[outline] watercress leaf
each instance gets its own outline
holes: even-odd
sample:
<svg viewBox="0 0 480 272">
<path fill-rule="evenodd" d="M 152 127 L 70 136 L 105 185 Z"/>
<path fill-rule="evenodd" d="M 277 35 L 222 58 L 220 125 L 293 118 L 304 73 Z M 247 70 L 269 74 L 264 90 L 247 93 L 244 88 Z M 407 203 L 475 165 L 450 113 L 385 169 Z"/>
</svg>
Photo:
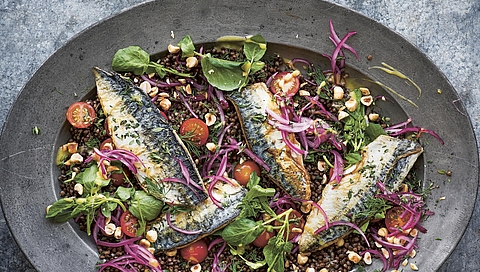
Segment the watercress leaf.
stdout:
<svg viewBox="0 0 480 272">
<path fill-rule="evenodd" d="M 150 60 L 150 56 L 148 53 L 138 46 L 131 46 L 118 50 L 115 54 L 112 61 L 112 67 L 115 71 L 120 72 L 131 72 L 137 75 L 141 75 L 145 73 L 148 67 Z"/>
<path fill-rule="evenodd" d="M 140 219 L 144 219 L 148 221 L 156 219 L 159 215 L 162 210 L 164 203 L 163 202 L 148 194 L 143 191 L 136 191 L 133 197 L 129 203 L 129 211 L 136 217 Z"/>
<path fill-rule="evenodd" d="M 182 57 L 189 57 L 194 56 L 195 47 L 191 38 L 190 35 L 186 35 L 186 36 L 182 38 L 178 44 L 182 52 Z"/>
<path fill-rule="evenodd" d="M 115 192 L 115 196 L 122 200 L 123 201 L 125 201 L 131 198 L 135 193 L 135 189 L 133 187 L 127 188 L 122 186 L 118 186 Z"/>
<path fill-rule="evenodd" d="M 265 64 L 264 62 L 260 61 L 256 61 L 254 62 L 253 62 L 250 68 L 250 74 L 252 74 L 258 71 L 259 71 L 264 68 Z"/>
<path fill-rule="evenodd" d="M 235 246 L 246 245 L 252 242 L 263 232 L 264 228 L 261 221 L 256 222 L 250 219 L 246 218 L 239 218 L 233 222 L 223 229 L 222 234 L 222 238 L 229 244 Z"/>
<path fill-rule="evenodd" d="M 246 39 L 244 43 L 244 52 L 247 59 L 253 61 L 258 61 L 262 58 L 266 51 L 266 42 L 264 38 L 260 35 L 258 34 L 256 35 Z"/>
<path fill-rule="evenodd" d="M 362 156 L 358 153 L 354 152 L 351 152 L 345 155 L 345 160 L 347 164 L 352 165 L 357 163 L 358 162 L 362 160 Z"/>
<path fill-rule="evenodd" d="M 107 202 L 102 203 L 100 207 L 100 210 L 105 217 L 109 217 L 111 216 L 111 212 L 115 210 L 117 208 L 118 204 L 114 202 L 107 201 Z"/>
<path fill-rule="evenodd" d="M 260 177 L 258 177 L 255 171 L 252 171 L 251 176 L 250 174 L 250 178 L 247 184 L 247 189 L 250 189 L 255 186 L 259 184 L 260 182 Z"/>
<path fill-rule="evenodd" d="M 252 199 L 252 198 L 269 197 L 274 196 L 275 192 L 275 189 L 271 188 L 264 188 L 259 185 L 255 185 L 248 191 L 245 197 L 246 198 L 248 198 Z"/>
<path fill-rule="evenodd" d="M 242 69 L 243 62 L 238 62 L 220 59 L 212 57 L 209 52 L 208 54 L 204 55 L 201 60 L 202 70 L 209 83 L 213 86 L 221 90 L 226 91 L 231 91 L 239 88 L 243 86 L 247 78 Z"/>
<path fill-rule="evenodd" d="M 268 265 L 268 270 L 266 271 L 284 272 L 285 254 L 286 252 L 290 252 L 293 246 L 290 242 L 285 242 L 282 238 L 277 235 L 273 237 L 269 240 L 267 245 L 263 248 L 263 253 L 265 257 L 265 260 Z"/>
<path fill-rule="evenodd" d="M 157 65 L 154 68 L 156 73 L 158 74 L 160 78 L 163 78 L 166 74 L 167 73 L 163 66 Z"/>
<path fill-rule="evenodd" d="M 374 141 L 378 136 L 387 134 L 381 125 L 376 123 L 369 123 L 366 128 L 365 131 L 366 136 L 368 137 L 370 141 Z"/>
<path fill-rule="evenodd" d="M 52 204 L 48 209 L 48 211 L 46 215 L 46 218 L 52 218 L 63 212 L 71 210 L 75 204 L 74 200 L 69 198 L 62 198 Z"/>
</svg>

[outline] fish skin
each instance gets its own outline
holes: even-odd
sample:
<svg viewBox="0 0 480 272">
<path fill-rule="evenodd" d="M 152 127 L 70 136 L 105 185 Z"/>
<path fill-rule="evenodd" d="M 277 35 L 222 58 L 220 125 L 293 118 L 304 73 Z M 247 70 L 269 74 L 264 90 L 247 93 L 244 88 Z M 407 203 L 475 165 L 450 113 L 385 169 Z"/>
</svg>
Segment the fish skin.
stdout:
<svg viewBox="0 0 480 272">
<path fill-rule="evenodd" d="M 242 128 L 247 139 L 247 145 L 249 149 L 263 160 L 270 168 L 270 170 L 267 176 L 287 193 L 292 197 L 309 200 L 311 196 L 310 181 L 310 176 L 303 164 L 303 157 L 292 151 L 283 141 L 280 131 L 267 123 L 268 114 L 264 111 L 267 107 L 276 113 L 281 115 L 279 107 L 273 95 L 264 83 L 256 83 L 245 88 L 237 92 L 232 92 L 226 96 L 235 106 L 241 118 L 241 122 Z M 298 146 L 300 145 L 292 133 L 289 139 L 292 143 Z M 255 117 L 261 117 L 264 121 L 256 121 Z"/>
<path fill-rule="evenodd" d="M 107 119 L 108 126 L 113 142 L 117 148 L 129 150 L 139 157 L 143 164 L 136 164 L 137 172 L 136 177 L 145 191 L 165 202 L 170 204 L 191 206 L 203 202 L 208 196 L 203 186 L 202 179 L 187 149 L 180 138 L 150 99 L 144 91 L 125 80 L 115 73 L 110 73 L 95 66 L 93 70 L 97 88 L 97 94 Z M 185 179 L 179 164 L 175 159 L 181 160 L 186 167 L 192 181 L 199 185 L 202 189 L 197 188 L 179 183 L 167 182 L 160 182 L 165 178 L 170 177 Z M 158 184 L 154 182 L 158 190 L 153 190 L 150 181 L 158 181 Z"/>
<path fill-rule="evenodd" d="M 197 234 L 184 234 L 176 231 L 168 226 L 166 215 L 163 215 L 150 224 L 150 229 L 157 231 L 158 239 L 153 244 L 156 253 L 167 251 L 183 247 L 211 234 L 225 226 L 239 215 L 241 210 L 239 206 L 246 193 L 246 189 L 232 180 L 235 186 L 225 183 L 217 183 L 212 193 L 214 197 L 222 203 L 222 208 L 220 208 L 213 203 L 210 198 L 207 199 L 195 207 L 194 209 L 187 212 L 176 213 L 171 215 L 171 222 L 178 228 L 191 231 L 202 230 Z"/>
<path fill-rule="evenodd" d="M 352 220 L 351 215 L 355 214 L 364 210 L 366 200 L 375 195 L 378 189 L 376 181 L 381 181 L 389 188 L 396 191 L 414 164 L 417 159 L 424 150 L 418 142 L 402 139 L 395 138 L 385 135 L 381 135 L 374 141 L 365 147 L 362 153 L 362 161 L 346 171 L 354 169 L 350 173 L 345 175 L 336 187 L 331 183 L 327 184 L 322 192 L 322 197 L 318 202 L 327 215 L 330 222 L 346 221 L 351 222 Z M 311 252 L 320 250 L 336 242 L 336 240 L 348 234 L 352 230 L 350 227 L 342 225 L 332 227 L 315 235 L 314 232 L 325 225 L 324 217 L 315 207 L 308 215 L 304 229 L 299 241 L 299 248 L 300 252 Z M 361 223 L 368 218 L 357 218 L 356 224 Z"/>
</svg>

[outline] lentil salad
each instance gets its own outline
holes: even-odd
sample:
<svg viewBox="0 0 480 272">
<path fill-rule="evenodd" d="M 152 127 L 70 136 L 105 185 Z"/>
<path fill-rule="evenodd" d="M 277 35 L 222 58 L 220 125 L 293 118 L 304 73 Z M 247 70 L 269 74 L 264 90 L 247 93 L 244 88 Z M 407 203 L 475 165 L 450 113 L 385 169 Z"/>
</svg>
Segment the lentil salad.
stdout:
<svg viewBox="0 0 480 272">
<path fill-rule="evenodd" d="M 208 124 L 208 114 L 212 114 L 223 122 L 214 122 L 208 127 L 210 143 L 218 142 L 219 135 L 244 144 L 245 139 L 237 112 L 231 102 L 225 100 L 218 88 L 207 89 L 200 87 L 209 83 L 203 76 L 202 66 L 189 64 L 188 57 L 182 57 L 182 51 L 172 47 L 167 55 L 156 62 L 164 67 L 175 70 L 183 74 L 196 75 L 195 80 L 184 79 L 181 75 L 167 74 L 162 78 L 156 73 L 136 75 L 131 72 L 124 72 L 123 76 L 128 78 L 147 92 L 165 115 L 173 128 L 179 131 L 184 121 L 197 116 Z M 292 97 L 300 110 L 307 105 L 310 100 L 302 100 L 303 96 L 318 96 L 318 101 L 330 115 L 336 116 L 335 131 L 340 131 L 340 136 L 347 137 L 341 134 L 345 125 L 339 119 L 346 106 L 345 102 L 349 101 L 354 91 L 346 88 L 346 79 L 348 75 L 344 74 L 343 49 L 354 50 L 345 44 L 348 37 L 354 33 L 349 33 L 344 39 L 335 41 L 335 50 L 331 57 L 332 69 L 316 68 L 306 60 L 284 60 L 281 56 L 275 55 L 267 56 L 262 59 L 264 66 L 248 76 L 248 83 L 270 82 L 277 74 L 286 72 L 291 74 L 299 70 L 296 66 L 302 66 L 303 73 L 295 75 L 299 82 L 299 88 Z M 384 221 L 373 222 L 366 231 L 368 241 L 364 240 L 360 234 L 353 233 L 327 248 L 304 256 L 292 250 L 293 254 L 286 254 L 284 265 L 287 270 L 313 271 L 350 271 L 357 265 L 369 265 L 368 258 L 356 259 L 353 253 L 360 254 L 371 250 L 367 244 L 374 245 L 377 240 L 369 233 L 374 229 L 383 228 Z M 217 237 L 213 236 L 205 239 L 211 246 L 205 261 L 200 263 L 202 271 L 221 271 L 220 267 L 234 271 L 249 271 L 263 260 L 262 248 L 253 246 L 239 247 L 224 246 L 223 242 L 213 243 Z M 336 139 L 332 139 L 325 152 L 311 152 L 311 156 L 305 159 L 305 166 L 312 178 L 311 187 L 311 200 L 316 202 L 320 199 L 324 185 L 342 175 L 341 170 L 335 169 L 337 157 L 330 150 L 335 147 Z M 68 142 L 78 144 L 77 150 L 84 160 L 91 156 L 93 146 L 99 148 L 109 137 L 105 131 L 101 107 L 97 97 L 85 102 L 94 108 L 96 113 L 95 124 L 85 128 L 71 128 L 72 137 Z M 59 178 L 62 190 L 60 196 L 66 198 L 82 196 L 71 173 L 79 173 L 89 166 L 89 163 L 71 161 L 71 156 L 60 163 L 62 174 Z M 193 262 L 187 262 L 178 255 L 169 252 L 157 255 L 158 265 L 163 271 L 194 271 Z M 388 117 L 382 117 L 375 111 L 374 102 L 366 106 L 369 112 L 364 114 L 370 123 L 386 131 L 390 129 L 401 137 L 406 136 L 401 130 L 403 124 L 392 125 L 388 123 Z M 197 167 L 201 168 L 207 160 L 211 151 L 208 144 L 198 146 L 192 135 L 184 134 L 183 140 L 187 143 Z M 238 62 L 245 60 L 245 53 L 241 50 L 225 48 L 209 48 L 204 50 L 203 55 L 210 54 L 215 58 Z M 276 194 L 269 199 L 272 203 L 287 199 L 296 211 L 302 211 L 302 203 L 288 198 L 276 184 L 262 177 L 262 187 L 275 189 Z M 124 254 L 125 250 L 121 247 L 98 245 L 100 258 L 104 264 Z M 228 159 L 231 169 L 239 163 L 253 159 L 245 152 L 231 152 Z M 120 240 L 99 230 L 97 239 L 114 244 Z M 119 187 L 112 182 L 101 188 L 103 194 L 114 194 Z M 87 230 L 88 221 L 83 214 L 76 218 L 81 228 Z M 131 184 L 136 190 L 142 190 L 133 178 L 128 178 L 129 182 L 123 181 L 119 185 Z M 310 116 L 317 114 L 319 110 L 312 107 L 304 110 L 303 115 Z M 418 180 L 411 174 L 409 191 L 418 187 Z M 348 164 L 348 159 L 355 160 L 355 154 L 350 152 L 350 157 L 344 157 L 349 153 L 345 152 L 342 160 L 342 164 Z M 119 269 L 100 265 L 103 271 L 115 271 Z M 149 265 L 137 264 L 131 266 L 140 269 L 145 269 Z M 112 213 L 113 219 L 122 211 L 118 207 Z M 268 271 L 268 266 L 257 267 L 258 271 Z M 414 137 L 427 130 L 418 128 Z M 169 86 L 162 86 L 157 82 L 167 82 Z M 289 223 L 299 223 L 297 218 Z M 125 177 L 131 175 L 125 170 Z M 361 95 L 365 98 L 371 94 Z M 339 94 L 341 88 L 344 94 Z M 306 216 L 300 212 L 300 217 Z"/>
</svg>

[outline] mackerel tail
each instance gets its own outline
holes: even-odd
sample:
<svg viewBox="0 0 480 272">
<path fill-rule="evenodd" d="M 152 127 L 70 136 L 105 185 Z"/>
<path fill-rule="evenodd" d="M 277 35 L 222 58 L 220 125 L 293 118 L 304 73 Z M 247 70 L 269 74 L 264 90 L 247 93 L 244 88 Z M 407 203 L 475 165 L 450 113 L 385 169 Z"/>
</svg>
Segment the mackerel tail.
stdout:
<svg viewBox="0 0 480 272">
<path fill-rule="evenodd" d="M 133 153 L 140 159 L 142 163 L 136 163 L 137 172 L 135 175 L 143 189 L 153 196 L 169 204 L 191 206 L 196 205 L 205 200 L 208 196 L 203 185 L 202 179 L 187 149 L 178 135 L 163 116 L 147 94 L 142 90 L 129 81 L 124 79 L 116 73 L 111 73 L 96 67 L 93 70 L 97 88 L 97 94 L 104 112 L 111 137 L 116 148 L 127 150 Z M 164 181 L 165 177 L 184 180 L 186 184 L 177 182 L 170 182 Z"/>
</svg>

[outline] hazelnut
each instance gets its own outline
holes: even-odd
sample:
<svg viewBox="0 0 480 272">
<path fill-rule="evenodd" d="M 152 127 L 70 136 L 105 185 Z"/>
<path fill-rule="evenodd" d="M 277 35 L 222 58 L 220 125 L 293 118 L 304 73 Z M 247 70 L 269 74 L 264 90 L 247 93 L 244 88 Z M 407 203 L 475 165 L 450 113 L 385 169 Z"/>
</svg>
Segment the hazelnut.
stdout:
<svg viewBox="0 0 480 272">
<path fill-rule="evenodd" d="M 302 254 L 298 254 L 297 257 L 297 263 L 301 265 L 306 264 L 308 260 L 308 256 L 306 256 Z"/>
<path fill-rule="evenodd" d="M 354 252 L 349 252 L 348 255 L 348 259 L 356 264 L 360 262 L 362 259 L 362 258 L 358 253 Z"/>
<path fill-rule="evenodd" d="M 198 64 L 198 59 L 195 57 L 188 57 L 186 60 L 186 67 L 189 68 L 193 68 L 197 66 Z"/>
<path fill-rule="evenodd" d="M 115 224 L 111 223 L 109 223 L 105 225 L 104 230 L 106 235 L 109 236 L 113 235 L 115 232 L 116 228 Z"/>
<path fill-rule="evenodd" d="M 169 52 L 170 53 L 175 54 L 173 53 L 178 53 L 180 51 L 180 47 L 173 45 L 169 44 L 167 48 Z"/>
<path fill-rule="evenodd" d="M 350 112 L 354 112 L 357 108 L 358 107 L 358 103 L 356 99 L 352 99 L 353 98 L 349 99 L 349 100 L 345 102 L 345 106 Z"/>
<path fill-rule="evenodd" d="M 333 96 L 334 100 L 339 100 L 343 99 L 344 95 L 344 91 L 342 87 L 338 86 L 335 86 L 333 89 Z"/>
<path fill-rule="evenodd" d="M 363 259 L 365 263 L 366 264 L 368 265 L 372 264 L 372 258 L 370 252 L 366 252 L 363 257 Z"/>
<path fill-rule="evenodd" d="M 159 104 L 162 110 L 165 111 L 169 110 L 171 106 L 171 101 L 168 99 L 162 99 Z"/>
<path fill-rule="evenodd" d="M 158 238 L 158 234 L 157 231 L 153 230 L 149 230 L 146 234 L 145 236 L 147 240 L 151 242 L 155 242 Z"/>
<path fill-rule="evenodd" d="M 362 95 L 366 96 L 370 95 L 370 90 L 368 88 L 364 87 L 360 87 L 359 90 L 361 91 Z"/>
<path fill-rule="evenodd" d="M 77 183 L 74 185 L 74 189 L 79 195 L 83 195 L 84 189 L 83 185 L 79 183 Z"/>
<path fill-rule="evenodd" d="M 366 96 L 361 97 L 361 99 L 360 100 L 362 104 L 366 106 L 370 106 L 373 102 L 373 97 L 370 95 Z"/>
</svg>

